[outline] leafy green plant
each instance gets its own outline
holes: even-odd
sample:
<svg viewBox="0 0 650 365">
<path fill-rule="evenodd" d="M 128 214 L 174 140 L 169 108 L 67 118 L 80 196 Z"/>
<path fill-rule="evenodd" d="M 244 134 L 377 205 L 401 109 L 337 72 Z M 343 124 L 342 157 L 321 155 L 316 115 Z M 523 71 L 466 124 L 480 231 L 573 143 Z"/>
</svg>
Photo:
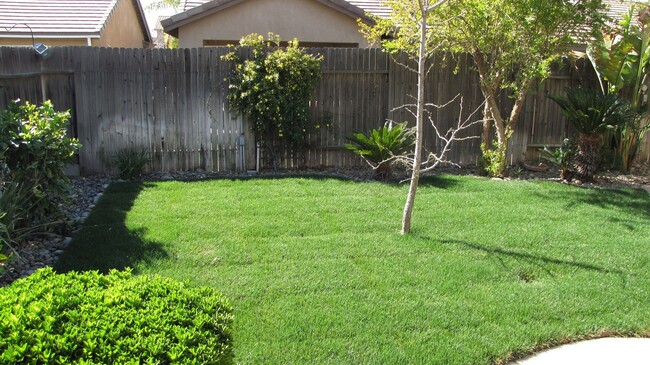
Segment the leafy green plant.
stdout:
<svg viewBox="0 0 650 365">
<path fill-rule="evenodd" d="M 568 119 L 579 132 L 578 151 L 575 160 L 576 175 L 585 180 L 591 180 L 599 165 L 603 135 L 608 130 L 613 130 L 619 126 L 625 124 L 634 114 L 627 101 L 614 94 L 604 94 L 597 90 L 587 89 L 580 87 L 573 89 L 566 87 L 564 96 L 554 95 L 548 96 L 559 105 Z"/>
<path fill-rule="evenodd" d="M 394 124 L 388 121 L 382 128 L 370 130 L 367 135 L 360 132 L 355 133 L 345 138 L 351 142 L 344 147 L 360 156 L 374 169 L 376 178 L 381 179 L 389 178 L 392 174 L 392 165 L 400 155 L 407 153 L 415 143 L 414 138 L 414 130 L 407 127 L 407 123 Z"/>
<path fill-rule="evenodd" d="M 647 122 L 647 87 L 648 69 L 650 65 L 650 27 L 647 13 L 641 12 L 641 16 L 635 18 L 636 11 L 646 9 L 633 3 L 618 25 L 611 34 L 599 34 L 593 41 L 587 51 L 590 60 L 600 79 L 603 93 L 617 94 L 628 99 L 633 109 L 637 115 L 618 127 L 613 133 L 615 144 L 615 153 L 619 165 L 624 171 L 628 171 L 637 155 L 642 141 L 650 126 Z M 607 82 L 606 86 L 603 80 Z"/>
<path fill-rule="evenodd" d="M 69 180 L 64 173 L 65 164 L 71 162 L 74 154 L 81 145 L 76 139 L 67 137 L 67 130 L 70 116 L 69 112 L 55 112 L 53 104 L 49 101 L 45 101 L 40 107 L 28 102 L 22 104 L 17 100 L 11 103 L 8 108 L 0 112 L 0 164 L 4 164 L 8 169 L 7 179 L 20 185 L 23 189 L 31 191 L 30 200 L 20 203 L 30 207 L 29 218 L 25 220 L 25 224 L 30 223 L 41 224 L 61 216 L 60 206 L 68 198 Z"/>
<path fill-rule="evenodd" d="M 484 170 L 488 173 L 489 176 L 502 177 L 506 174 L 506 157 L 505 150 L 508 145 L 502 144 L 497 143 L 499 142 L 493 142 L 493 148 L 486 148 L 485 143 L 481 144 L 482 155 L 483 161 L 482 161 Z"/>
<path fill-rule="evenodd" d="M 148 150 L 144 147 L 140 149 L 132 148 L 121 149 L 114 158 L 114 162 L 118 169 L 120 178 L 127 180 L 133 180 L 139 178 L 144 171 L 146 166 L 152 161 Z"/>
<path fill-rule="evenodd" d="M 50 268 L 39 270 L 27 278 L 18 280 L 10 286 L 0 290 L 0 314 L 3 319 L 0 323 L 0 363 L 113 364 L 141 363 L 146 364 L 233 364 L 231 327 L 233 318 L 232 311 L 227 301 L 210 288 L 194 288 L 168 278 L 153 276 L 134 276 L 129 272 L 111 271 L 107 276 L 94 272 L 57 274 Z"/>
<path fill-rule="evenodd" d="M 321 76 L 320 64 L 323 57 L 306 54 L 300 47 L 297 38 L 289 42 L 286 48 L 271 48 L 280 46 L 280 38 L 269 32 L 269 40 L 265 41 L 263 36 L 256 34 L 246 35 L 240 42 L 240 46 L 234 48 L 222 59 L 234 62 L 235 67 L 230 77 L 229 93 L 228 98 L 232 110 L 248 118 L 256 138 L 271 154 L 272 159 L 275 164 L 275 147 L 294 150 L 304 146 L 307 134 L 316 129 L 309 112 L 309 101 Z M 249 47 L 252 52 L 252 57 L 248 59 L 241 56 Z"/>
<path fill-rule="evenodd" d="M 567 181 L 571 181 L 573 173 L 569 166 L 572 159 L 575 153 L 575 146 L 571 142 L 570 138 L 565 138 L 559 148 L 549 148 L 548 146 L 544 146 L 542 150 L 546 155 L 541 158 L 553 164 L 558 165 L 561 169 L 561 179 Z"/>
</svg>

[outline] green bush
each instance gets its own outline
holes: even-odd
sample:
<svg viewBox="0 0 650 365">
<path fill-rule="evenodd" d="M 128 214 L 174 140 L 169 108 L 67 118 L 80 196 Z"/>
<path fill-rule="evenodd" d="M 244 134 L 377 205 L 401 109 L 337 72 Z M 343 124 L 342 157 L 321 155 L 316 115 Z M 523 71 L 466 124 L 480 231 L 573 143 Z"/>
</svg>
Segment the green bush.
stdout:
<svg viewBox="0 0 650 365">
<path fill-rule="evenodd" d="M 45 223 L 60 215 L 60 205 L 68 198 L 69 181 L 64 172 L 65 165 L 71 161 L 74 154 L 80 146 L 78 140 L 67 137 L 67 129 L 70 116 L 69 112 L 55 112 L 52 102 L 46 101 L 40 107 L 28 102 L 21 104 L 17 100 L 12 102 L 8 108 L 0 112 L 0 165 L 6 166 L 9 171 L 7 179 L 20 185 L 24 189 L 31 190 L 32 201 L 22 203 L 30 207 L 30 217 L 24 223 Z"/>
<path fill-rule="evenodd" d="M 119 151 L 117 155 L 115 156 L 114 161 L 118 169 L 120 178 L 126 180 L 133 180 L 139 178 L 144 171 L 146 165 L 151 162 L 150 154 L 146 148 L 137 149 L 133 148 L 127 148 Z"/>
<path fill-rule="evenodd" d="M 300 47 L 297 39 L 289 42 L 286 48 L 271 48 L 280 46 L 280 38 L 269 32 L 269 40 L 265 41 L 263 35 L 251 34 L 242 38 L 240 45 L 221 58 L 236 64 L 229 80 L 229 95 L 230 107 L 239 114 L 244 115 L 250 122 L 257 141 L 270 151 L 274 161 L 274 148 L 289 149 L 298 149 L 305 146 L 307 135 L 318 128 L 310 116 L 309 102 L 321 77 L 321 62 L 323 57 L 306 54 Z M 245 50 L 248 46 L 252 51 L 252 57 L 247 59 L 240 56 Z"/>
<path fill-rule="evenodd" d="M 11 286 L 0 289 L 0 363 L 87 364 L 233 364 L 231 326 L 233 318 L 230 307 L 224 299 L 209 288 L 193 288 L 168 278 L 141 276 L 134 276 L 129 272 L 112 271 L 107 276 L 94 272 L 55 274 L 49 267 L 36 272 L 30 277 L 16 281 Z"/>
<path fill-rule="evenodd" d="M 407 127 L 407 123 L 395 124 L 388 122 L 383 127 L 376 129 L 370 130 L 367 135 L 360 132 L 355 133 L 345 138 L 352 143 L 345 145 L 345 148 L 357 154 L 365 160 L 374 169 L 376 178 L 381 179 L 389 178 L 392 174 L 391 166 L 395 161 L 398 156 L 409 153 L 410 149 L 414 144 L 414 130 Z"/>
</svg>

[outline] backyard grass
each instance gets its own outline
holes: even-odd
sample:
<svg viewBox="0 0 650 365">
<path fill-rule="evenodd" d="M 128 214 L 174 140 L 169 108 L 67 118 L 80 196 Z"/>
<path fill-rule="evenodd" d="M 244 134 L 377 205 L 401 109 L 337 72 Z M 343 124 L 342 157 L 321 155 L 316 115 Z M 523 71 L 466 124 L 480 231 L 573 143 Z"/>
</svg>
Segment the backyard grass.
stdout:
<svg viewBox="0 0 650 365">
<path fill-rule="evenodd" d="M 119 183 L 111 185 L 58 265 L 58 271 L 133 267 L 136 273 L 154 273 L 220 289 L 234 306 L 236 362 L 245 364 L 491 364 L 542 345 L 607 333 L 648 336 L 650 325 L 650 195 L 636 190 L 592 190 L 552 183 L 516 181 L 494 181 L 472 177 L 442 176 L 424 180 L 417 195 L 412 235 L 404 237 L 398 233 L 407 186 L 356 182 L 327 178 L 229 179 L 194 182 Z"/>
</svg>

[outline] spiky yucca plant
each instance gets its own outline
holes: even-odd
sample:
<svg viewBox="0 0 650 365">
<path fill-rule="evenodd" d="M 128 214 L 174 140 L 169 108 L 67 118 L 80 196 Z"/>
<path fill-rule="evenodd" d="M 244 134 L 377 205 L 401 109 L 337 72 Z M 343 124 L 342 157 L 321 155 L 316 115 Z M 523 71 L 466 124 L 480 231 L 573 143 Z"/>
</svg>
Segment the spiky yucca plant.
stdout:
<svg viewBox="0 0 650 365">
<path fill-rule="evenodd" d="M 388 121 L 383 127 L 369 131 L 368 135 L 358 132 L 346 137 L 351 143 L 345 145 L 345 148 L 361 156 L 374 169 L 376 178 L 381 179 L 389 178 L 392 174 L 392 170 L 391 166 L 397 156 L 405 154 L 414 145 L 413 130 L 407 127 L 407 123 L 394 124 Z"/>
<path fill-rule="evenodd" d="M 627 102 L 614 94 L 604 94 L 600 91 L 578 87 L 573 89 L 567 87 L 565 90 L 566 96 L 553 95 L 549 97 L 560 106 L 568 119 L 579 132 L 578 145 L 578 151 L 574 160 L 575 171 L 578 178 L 588 181 L 592 180 L 600 162 L 600 150 L 602 145 L 604 132 L 617 127 L 633 117 L 633 113 Z"/>
</svg>

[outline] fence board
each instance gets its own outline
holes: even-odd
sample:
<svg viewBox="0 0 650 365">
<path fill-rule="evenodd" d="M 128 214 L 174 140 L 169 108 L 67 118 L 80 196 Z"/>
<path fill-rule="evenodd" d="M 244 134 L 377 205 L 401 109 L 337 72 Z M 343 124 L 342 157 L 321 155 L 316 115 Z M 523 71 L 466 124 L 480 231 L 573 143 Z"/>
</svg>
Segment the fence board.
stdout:
<svg viewBox="0 0 650 365">
<path fill-rule="evenodd" d="M 255 140 L 246 121 L 230 112 L 227 99 L 228 86 L 225 80 L 232 66 L 219 58 L 229 51 L 225 48 L 166 50 L 119 49 L 79 47 L 52 47 L 48 59 L 39 59 L 30 48 L 0 47 L 0 108 L 4 108 L 11 99 L 18 98 L 38 102 L 45 96 L 53 100 L 57 109 L 71 109 L 73 116 L 72 135 L 76 135 L 84 146 L 78 155 L 82 174 L 115 173 L 111 158 L 120 150 L 127 147 L 150 149 L 152 156 L 151 171 L 195 170 L 229 172 L 255 168 Z M 413 104 L 417 88 L 416 77 L 405 65 L 413 67 L 413 62 L 400 55 L 394 59 L 378 49 L 309 48 L 308 53 L 324 55 L 322 78 L 315 89 L 310 105 L 312 115 L 317 121 L 331 115 L 332 128 L 323 128 L 309 135 L 311 148 L 300 153 L 286 152 L 278 156 L 277 165 L 286 168 L 353 167 L 363 165 L 362 160 L 344 150 L 345 137 L 356 131 L 364 132 L 383 125 L 386 120 L 414 122 L 413 117 L 403 105 Z M 548 95 L 562 93 L 565 86 L 574 85 L 583 73 L 568 68 L 556 70 L 555 76 L 547 80 L 531 93 L 512 141 L 512 162 L 535 156 L 537 146 L 559 143 L 570 132 L 566 121 L 558 107 L 548 99 Z M 477 74 L 468 55 L 444 62 L 439 54 L 433 60 L 425 91 L 430 103 L 443 104 L 459 94 L 463 95 L 463 119 L 482 103 Z M 480 155 L 479 140 L 473 139 L 457 143 L 450 156 L 454 161 L 473 164 Z M 432 114 L 443 131 L 458 121 L 460 99 L 451 105 Z M 430 125 L 426 125 L 425 147 L 432 152 L 439 148 Z M 268 156 L 263 155 L 264 168 L 270 167 Z M 511 103 L 504 94 L 505 112 Z M 478 135 L 481 129 L 478 125 L 470 133 Z M 243 134 L 244 146 L 239 145 Z"/>
</svg>

